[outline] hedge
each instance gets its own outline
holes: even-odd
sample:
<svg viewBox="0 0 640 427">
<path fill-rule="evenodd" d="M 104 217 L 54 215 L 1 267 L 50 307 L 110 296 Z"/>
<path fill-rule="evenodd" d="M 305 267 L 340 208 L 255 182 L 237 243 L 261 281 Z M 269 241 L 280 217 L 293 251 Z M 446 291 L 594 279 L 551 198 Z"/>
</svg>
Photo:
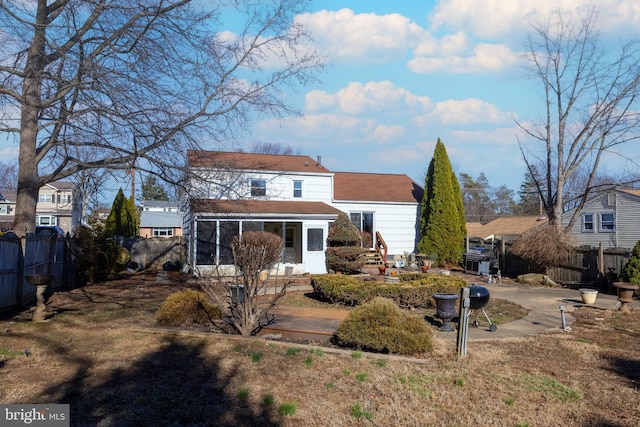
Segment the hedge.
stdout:
<svg viewBox="0 0 640 427">
<path fill-rule="evenodd" d="M 457 277 L 432 274 L 410 274 L 399 276 L 400 282 L 394 283 L 362 281 L 352 277 L 343 275 L 312 275 L 311 284 L 316 294 L 328 302 L 350 306 L 357 306 L 369 301 L 376 297 L 384 297 L 392 300 L 402 308 L 431 308 L 435 306 L 431 295 L 438 293 L 459 293 L 461 288 L 467 285 L 465 280 Z"/>
</svg>

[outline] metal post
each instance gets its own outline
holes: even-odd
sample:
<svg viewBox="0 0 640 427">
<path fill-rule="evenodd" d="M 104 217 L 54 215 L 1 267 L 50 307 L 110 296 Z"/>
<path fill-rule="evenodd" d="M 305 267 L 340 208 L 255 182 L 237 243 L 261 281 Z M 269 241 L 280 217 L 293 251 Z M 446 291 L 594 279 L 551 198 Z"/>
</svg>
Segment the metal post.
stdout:
<svg viewBox="0 0 640 427">
<path fill-rule="evenodd" d="M 565 306 L 561 305 L 559 307 L 561 314 L 561 322 L 563 331 L 568 332 L 572 329 L 570 327 L 566 325 L 565 310 Z"/>
<path fill-rule="evenodd" d="M 468 319 L 470 303 L 470 291 L 468 287 L 466 287 L 461 290 L 461 300 L 459 312 L 459 321 L 457 341 L 456 350 L 458 355 L 463 356 L 467 356 L 467 345 L 468 323 Z"/>
</svg>

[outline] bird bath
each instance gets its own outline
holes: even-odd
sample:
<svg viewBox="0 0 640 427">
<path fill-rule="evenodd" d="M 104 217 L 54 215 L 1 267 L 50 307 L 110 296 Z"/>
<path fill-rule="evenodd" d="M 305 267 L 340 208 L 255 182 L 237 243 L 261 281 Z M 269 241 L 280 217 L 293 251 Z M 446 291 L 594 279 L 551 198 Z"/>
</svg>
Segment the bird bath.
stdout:
<svg viewBox="0 0 640 427">
<path fill-rule="evenodd" d="M 47 287 L 54 277 L 54 275 L 50 274 L 38 274 L 34 275 L 25 275 L 25 280 L 32 285 L 36 287 L 36 299 L 37 303 L 36 308 L 32 316 L 32 322 L 43 322 L 46 318 L 46 307 L 44 301 L 44 293 Z"/>
</svg>

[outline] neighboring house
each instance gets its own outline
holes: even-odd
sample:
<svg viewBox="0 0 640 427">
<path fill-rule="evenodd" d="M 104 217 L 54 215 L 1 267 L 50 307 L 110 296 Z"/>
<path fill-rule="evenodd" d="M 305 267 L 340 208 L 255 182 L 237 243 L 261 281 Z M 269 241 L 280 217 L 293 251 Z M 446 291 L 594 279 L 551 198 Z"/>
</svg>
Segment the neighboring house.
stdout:
<svg viewBox="0 0 640 427">
<path fill-rule="evenodd" d="M 588 246 L 595 247 L 602 245 L 602 249 L 615 248 L 633 248 L 640 239 L 640 190 L 615 189 L 589 199 L 581 210 L 578 219 L 570 230 L 572 236 L 577 246 Z M 576 209 L 572 209 L 562 214 L 562 224 L 566 227 Z"/>
<path fill-rule="evenodd" d="M 503 217 L 497 218 L 485 224 L 474 222 L 466 223 L 467 233 L 467 240 L 471 242 L 476 241 L 484 243 L 499 241 L 509 244 L 521 237 L 525 232 L 535 227 L 547 223 L 547 218 L 543 216 L 513 216 L 511 217 Z"/>
<path fill-rule="evenodd" d="M 333 172 L 324 167 L 319 160 L 304 156 L 219 152 L 188 151 L 188 164 L 193 176 L 206 177 L 208 182 L 192 180 L 188 210 L 185 214 L 184 233 L 187 237 L 189 263 L 195 268 L 217 265 L 232 265 L 231 238 L 248 230 L 269 231 L 282 236 L 285 247 L 282 261 L 294 274 L 307 273 L 327 273 L 325 253 L 329 228 L 340 212 L 346 212 L 359 229 L 374 236 L 379 231 L 387 245 L 389 254 L 401 254 L 415 251 L 418 239 L 418 222 L 422 188 L 405 175 Z"/>
<path fill-rule="evenodd" d="M 64 232 L 73 233 L 74 228 L 81 224 L 82 205 L 81 207 L 82 200 L 78 192 L 78 187 L 75 183 L 59 181 L 46 184 L 40 188 L 36 209 L 36 226 L 59 226 Z M 15 212 L 16 198 L 15 192 L 2 192 L 4 196 L 0 202 L 0 221 L 4 224 L 13 224 Z"/>
<path fill-rule="evenodd" d="M 156 237 L 167 237 L 182 236 L 182 230 L 183 216 L 175 202 L 161 201 L 145 201 L 142 207 L 140 222 L 140 236 L 145 238 Z"/>
</svg>

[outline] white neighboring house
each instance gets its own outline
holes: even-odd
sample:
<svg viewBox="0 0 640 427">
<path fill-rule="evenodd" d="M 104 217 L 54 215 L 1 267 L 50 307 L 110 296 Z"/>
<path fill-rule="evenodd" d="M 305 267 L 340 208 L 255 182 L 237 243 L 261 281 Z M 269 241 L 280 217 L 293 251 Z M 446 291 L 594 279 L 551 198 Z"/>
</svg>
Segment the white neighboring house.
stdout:
<svg viewBox="0 0 640 427">
<path fill-rule="evenodd" d="M 587 246 L 596 247 L 601 244 L 603 249 L 616 248 L 633 248 L 640 239 L 640 190 L 616 189 L 594 197 L 588 200 L 580 211 L 580 215 L 571 229 L 570 233 L 578 246 Z M 562 214 L 562 226 L 568 225 L 575 208 Z"/>
<path fill-rule="evenodd" d="M 166 201 L 145 201 L 142 206 L 139 231 L 140 236 L 145 238 L 158 237 L 177 237 L 182 236 L 182 232 L 183 216 L 176 202 Z"/>
<path fill-rule="evenodd" d="M 292 268 L 292 274 L 313 273 L 327 273 L 325 255 L 329 227 L 341 212 L 345 212 L 360 229 L 374 236 L 379 231 L 387 245 L 389 255 L 414 252 L 419 239 L 418 222 L 423 189 L 406 175 L 333 172 L 324 167 L 320 161 L 307 156 L 198 151 L 187 151 L 188 163 L 192 176 L 207 176 L 208 183 L 192 178 L 189 201 L 182 231 L 187 238 L 189 264 L 194 268 L 201 269 L 215 265 L 232 265 L 231 238 L 247 230 L 270 231 L 282 236 L 285 245 L 283 265 Z"/>
</svg>

